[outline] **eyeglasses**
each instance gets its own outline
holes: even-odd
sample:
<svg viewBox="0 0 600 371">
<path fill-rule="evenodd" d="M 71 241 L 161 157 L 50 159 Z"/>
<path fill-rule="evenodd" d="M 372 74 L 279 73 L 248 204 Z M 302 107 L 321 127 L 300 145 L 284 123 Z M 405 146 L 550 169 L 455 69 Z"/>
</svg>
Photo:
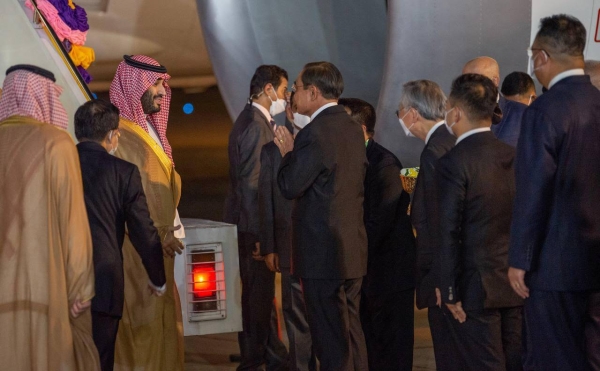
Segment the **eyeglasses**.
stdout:
<svg viewBox="0 0 600 371">
<path fill-rule="evenodd" d="M 400 113 L 401 111 L 406 109 L 410 110 L 410 107 L 406 108 L 408 107 L 403 107 L 395 111 L 396 116 L 399 118 L 400 118 Z"/>
<path fill-rule="evenodd" d="M 550 55 L 545 49 L 541 48 L 533 48 L 529 47 L 528 49 L 527 47 L 527 53 L 528 57 L 533 57 L 533 52 L 536 51 L 540 51 L 544 52 L 549 58 Z"/>
<path fill-rule="evenodd" d="M 292 86 L 291 91 L 295 93 L 296 92 L 298 88 L 302 88 L 306 86 L 311 86 L 309 85 L 296 85 L 295 82 Z"/>
</svg>

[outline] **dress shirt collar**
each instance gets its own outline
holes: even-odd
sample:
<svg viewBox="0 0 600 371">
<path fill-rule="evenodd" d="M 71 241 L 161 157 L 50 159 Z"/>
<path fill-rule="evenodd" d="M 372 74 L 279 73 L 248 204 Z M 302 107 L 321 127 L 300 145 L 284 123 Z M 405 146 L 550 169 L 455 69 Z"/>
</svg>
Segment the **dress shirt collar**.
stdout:
<svg viewBox="0 0 600 371">
<path fill-rule="evenodd" d="M 258 108 L 265 117 L 269 123 L 271 122 L 272 118 L 269 112 L 266 108 L 259 104 L 255 102 L 252 102 L 252 106 Z"/>
<path fill-rule="evenodd" d="M 548 88 L 548 90 L 550 89 L 557 83 L 565 78 L 573 76 L 583 75 L 585 74 L 583 69 L 571 69 L 558 74 L 550 81 Z"/>
<path fill-rule="evenodd" d="M 152 138 L 161 148 L 164 152 L 164 148 L 160 140 L 158 133 L 150 121 L 148 119 L 147 123 L 148 127 L 148 133 Z"/>
<path fill-rule="evenodd" d="M 491 128 L 489 127 L 482 127 L 484 128 L 479 128 L 473 129 L 464 133 L 460 136 L 458 137 L 456 141 L 456 145 L 461 141 L 470 136 L 474 134 L 484 132 L 491 131 Z"/>
<path fill-rule="evenodd" d="M 440 126 L 445 124 L 445 121 L 443 120 L 435 124 L 429 131 L 425 139 L 425 144 L 427 144 L 430 139 L 432 135 Z"/>
<path fill-rule="evenodd" d="M 312 122 L 316 116 L 324 110 L 330 107 L 338 105 L 337 104 L 337 102 L 330 102 L 332 103 L 328 103 L 322 106 L 316 111 L 311 115 L 311 119 L 310 121 Z"/>
<path fill-rule="evenodd" d="M 106 149 L 99 143 L 91 140 L 86 140 L 88 141 L 82 141 L 77 144 L 77 148 L 84 151 L 97 151 L 107 153 Z"/>
</svg>

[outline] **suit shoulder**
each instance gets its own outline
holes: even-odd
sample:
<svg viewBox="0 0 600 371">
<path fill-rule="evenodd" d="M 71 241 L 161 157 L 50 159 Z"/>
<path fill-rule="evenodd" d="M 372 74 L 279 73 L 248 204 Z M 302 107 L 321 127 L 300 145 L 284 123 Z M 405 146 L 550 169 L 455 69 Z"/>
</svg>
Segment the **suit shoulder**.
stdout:
<svg viewBox="0 0 600 371">
<path fill-rule="evenodd" d="M 426 146 L 426 150 L 438 154 L 438 157 L 440 157 L 454 147 L 456 141 L 456 137 L 451 134 L 444 128 L 438 128 L 432 135 L 429 140 Z"/>
<path fill-rule="evenodd" d="M 116 157 L 109 154 L 108 155 L 111 159 L 120 172 L 127 173 L 129 174 L 135 172 L 135 171 L 139 171 L 137 165 L 134 164 L 128 161 Z"/>
<path fill-rule="evenodd" d="M 495 144 L 501 152 L 514 157 L 516 154 L 516 148 L 500 140 L 495 138 Z"/>
<path fill-rule="evenodd" d="M 519 113 L 521 113 L 525 111 L 528 107 L 528 106 L 522 103 L 513 101 L 507 101 L 506 105 L 516 112 Z"/>
<path fill-rule="evenodd" d="M 394 153 L 387 149 L 377 142 L 373 142 L 373 147 L 367 157 L 369 164 L 377 165 L 379 167 L 391 166 L 395 165 L 400 168 L 402 167 L 401 163 Z"/>
</svg>

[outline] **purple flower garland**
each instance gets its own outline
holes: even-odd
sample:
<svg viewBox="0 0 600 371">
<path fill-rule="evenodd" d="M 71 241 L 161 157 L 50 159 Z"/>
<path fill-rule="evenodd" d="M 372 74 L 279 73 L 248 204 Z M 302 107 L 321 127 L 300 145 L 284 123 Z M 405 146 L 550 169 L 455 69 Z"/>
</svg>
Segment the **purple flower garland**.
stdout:
<svg viewBox="0 0 600 371">
<path fill-rule="evenodd" d="M 85 10 L 79 6 L 75 4 L 75 9 L 71 9 L 69 5 L 67 0 L 48 0 L 57 10 L 60 17 L 72 30 L 78 30 L 84 32 L 89 30 L 89 26 L 87 18 L 87 14 Z"/>
</svg>

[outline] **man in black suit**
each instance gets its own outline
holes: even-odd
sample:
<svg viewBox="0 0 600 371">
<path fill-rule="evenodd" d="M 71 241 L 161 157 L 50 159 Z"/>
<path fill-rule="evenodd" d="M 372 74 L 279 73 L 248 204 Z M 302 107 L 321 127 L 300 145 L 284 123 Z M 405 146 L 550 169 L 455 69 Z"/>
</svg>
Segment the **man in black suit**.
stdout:
<svg viewBox="0 0 600 371">
<path fill-rule="evenodd" d="M 439 208 L 440 242 L 440 290 L 442 298 L 455 320 L 450 321 L 458 350 L 468 370 L 521 370 L 521 342 L 522 300 L 512 291 L 507 278 L 509 237 L 513 198 L 515 192 L 513 166 L 515 149 L 499 140 L 489 131 L 498 93 L 493 81 L 479 74 L 465 74 L 454 80 L 447 104 L 446 124 L 457 137 L 456 146 L 438 161 L 436 178 Z"/>
<path fill-rule="evenodd" d="M 527 106 L 519 102 L 506 99 L 502 94 L 498 94 L 497 100 L 500 116 L 494 116 L 498 119 L 493 120 L 491 130 L 498 139 L 514 147 L 516 147 L 518 141 L 521 125 L 522 116 Z M 466 63 L 462 72 L 464 74 L 471 73 L 483 75 L 491 79 L 496 87 L 499 88 L 500 78 L 499 64 L 493 58 L 482 56 L 474 59 Z"/>
<path fill-rule="evenodd" d="M 274 309 L 274 285 L 275 273 L 269 270 L 265 264 L 260 249 L 259 230 L 258 184 L 260 169 L 260 154 L 263 146 L 273 140 L 274 121 L 272 116 L 285 111 L 285 94 L 287 90 L 288 76 L 286 71 L 275 65 L 262 65 L 257 68 L 250 84 L 250 95 L 248 103 L 235 122 L 229 137 L 230 189 L 226 200 L 224 222 L 237 225 L 240 272 L 242 283 L 242 307 L 243 331 L 239 333 L 238 338 L 241 354 L 241 362 L 237 370 L 254 370 L 266 363 L 267 370 L 276 370 L 287 369 L 288 357 L 285 347 L 277 335 L 276 329 L 277 321 L 271 321 Z"/>
<path fill-rule="evenodd" d="M 585 329 L 589 314 L 590 294 L 600 289 L 600 190 L 600 173 L 597 166 L 600 161 L 600 93 L 584 74 L 583 52 L 587 40 L 585 28 L 578 19 L 566 15 L 555 15 L 541 20 L 540 28 L 530 49 L 531 67 L 540 83 L 548 90 L 526 110 L 516 159 L 516 199 L 511 234 L 511 241 L 509 278 L 514 289 L 525 301 L 525 368 L 540 370 L 588 370 Z"/>
<path fill-rule="evenodd" d="M 412 371 L 414 336 L 414 280 L 416 253 L 415 240 L 407 210 L 411 198 L 403 189 L 399 175 L 402 165 L 395 155 L 373 140 L 376 115 L 374 107 L 365 101 L 355 98 L 341 98 L 338 102 L 362 128 L 365 142 L 368 164 L 364 185 L 364 219 L 368 240 L 368 258 L 367 275 L 363 278 L 361 298 L 360 316 L 367 347 L 369 370 Z"/>
<path fill-rule="evenodd" d="M 427 80 L 418 80 L 405 83 L 399 105 L 398 118 L 406 135 L 416 137 L 426 142 L 420 158 L 420 168 L 414 192 L 410 216 L 417 235 L 417 245 L 416 304 L 419 309 L 428 308 L 428 318 L 434 349 L 437 370 L 462 370 L 463 368 L 457 356 L 458 352 L 454 343 L 449 325 L 450 316 L 447 308 L 441 306 L 441 298 L 438 286 L 439 267 L 434 262 L 439 262 L 436 258 L 439 254 L 440 244 L 438 239 L 439 227 L 434 221 L 439 219 L 435 183 L 435 170 L 437 161 L 454 147 L 456 139 L 447 129 L 444 120 L 446 98 L 440 87 L 434 82 Z"/>
<path fill-rule="evenodd" d="M 102 371 L 113 370 L 115 341 L 124 303 L 124 283 L 122 254 L 121 250 L 126 230 L 144 265 L 149 277 L 148 287 L 154 295 L 161 296 L 166 290 L 166 282 L 161 242 L 149 213 L 139 171 L 135 165 L 110 155 L 117 149 L 119 133 L 119 110 L 109 102 L 98 100 L 92 100 L 81 106 L 75 113 L 75 135 L 80 142 L 77 146 L 79 154 L 84 190 L 84 195 L 93 244 L 93 257 L 95 273 L 95 296 L 92 300 L 92 315 L 93 337 L 100 356 Z M 181 243 L 173 237 L 164 243 L 167 248 L 182 248 Z"/>
<path fill-rule="evenodd" d="M 263 146 L 260 159 L 261 164 L 258 184 L 259 192 L 259 204 L 261 253 L 265 258 L 265 262 L 271 271 L 281 273 L 282 309 L 289 341 L 290 370 L 297 371 L 313 371 L 317 370 L 316 358 L 312 350 L 312 342 L 306 314 L 306 309 L 300 279 L 291 272 L 292 218 L 292 201 L 284 198 L 277 184 L 277 175 L 282 157 L 278 147 L 272 141 Z M 292 112 L 293 100 L 293 95 L 286 109 L 287 121 L 298 129 L 302 130 L 300 120 L 295 120 Z"/>
<path fill-rule="evenodd" d="M 292 265 L 293 273 L 301 277 L 308 313 L 308 320 L 316 353 L 323 371 L 336 370 L 367 370 L 368 366 L 364 336 L 360 325 L 359 311 L 361 283 L 367 267 L 367 239 L 363 217 L 363 207 L 364 179 L 367 166 L 362 131 L 337 102 L 343 90 L 343 78 L 338 69 L 330 62 L 317 62 L 307 64 L 297 78 L 294 85 L 295 94 L 294 99 L 299 113 L 311 117 L 311 121 L 294 139 L 286 129 L 278 127 L 276 133 L 276 142 L 283 156 L 278 175 L 278 185 L 284 197 L 295 200 L 292 216 L 293 238 Z"/>
</svg>

